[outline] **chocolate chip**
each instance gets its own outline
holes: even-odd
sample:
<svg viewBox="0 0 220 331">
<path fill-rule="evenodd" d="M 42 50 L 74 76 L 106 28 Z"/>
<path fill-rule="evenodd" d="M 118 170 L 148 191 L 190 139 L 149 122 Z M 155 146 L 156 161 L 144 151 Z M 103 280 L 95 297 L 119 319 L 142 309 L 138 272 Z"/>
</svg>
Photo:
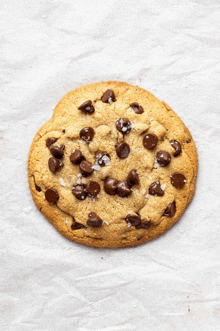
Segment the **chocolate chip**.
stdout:
<svg viewBox="0 0 220 331">
<path fill-rule="evenodd" d="M 126 180 L 127 183 L 129 187 L 131 187 L 136 184 L 139 184 L 139 177 L 136 170 L 134 169 L 132 169 L 128 174 Z"/>
<path fill-rule="evenodd" d="M 132 127 L 132 125 L 130 121 L 128 120 L 130 119 L 124 118 L 120 118 L 120 119 L 116 121 L 116 126 L 117 130 L 123 134 L 123 135 L 127 134 L 131 131 Z"/>
<path fill-rule="evenodd" d="M 87 127 L 83 128 L 80 132 L 80 138 L 88 143 L 88 142 L 92 141 L 93 138 L 95 133 L 93 128 L 89 127 Z"/>
<path fill-rule="evenodd" d="M 38 192 L 41 192 L 42 191 L 40 187 L 35 183 L 35 187 Z"/>
<path fill-rule="evenodd" d="M 175 153 L 173 154 L 175 158 L 177 156 L 181 153 L 182 147 L 181 149 L 181 145 L 178 141 L 174 140 L 171 140 L 170 142 L 171 146 L 175 149 Z"/>
<path fill-rule="evenodd" d="M 104 183 L 104 189 L 107 194 L 111 195 L 115 195 L 117 193 L 118 183 L 119 183 L 118 180 L 111 178 L 107 179 L 106 179 Z"/>
<path fill-rule="evenodd" d="M 46 146 L 48 147 L 55 143 L 58 139 L 58 138 L 49 137 L 51 138 L 47 138 L 46 141 Z"/>
<path fill-rule="evenodd" d="M 50 157 L 52 158 L 49 158 L 48 163 L 49 168 L 52 173 L 55 173 L 63 167 L 64 165 L 62 161 L 54 157 Z"/>
<path fill-rule="evenodd" d="M 103 103 L 111 103 L 116 101 L 115 95 L 113 90 L 109 89 L 102 95 L 101 99 Z"/>
<path fill-rule="evenodd" d="M 186 180 L 185 176 L 179 173 L 174 173 L 176 174 L 172 174 L 170 177 L 171 180 L 171 184 L 176 188 L 182 188 L 185 184 Z"/>
<path fill-rule="evenodd" d="M 99 194 L 100 190 L 100 186 L 98 182 L 97 181 L 93 181 L 91 180 L 87 183 L 86 188 L 86 189 L 89 195 L 93 197 L 95 197 Z"/>
<path fill-rule="evenodd" d="M 83 161 L 81 162 L 79 167 L 83 177 L 87 177 L 93 173 L 94 171 L 95 170 L 91 167 L 93 166 L 91 162 L 87 161 Z"/>
<path fill-rule="evenodd" d="M 140 106 L 137 102 L 133 102 L 135 103 L 130 104 L 130 106 L 134 111 L 136 114 L 142 114 L 144 111 L 142 106 Z"/>
<path fill-rule="evenodd" d="M 70 156 L 70 161 L 74 164 L 80 164 L 84 159 L 85 161 L 85 158 L 80 150 L 75 150 Z"/>
<path fill-rule="evenodd" d="M 110 161 L 110 157 L 108 153 L 103 152 L 99 151 L 98 150 L 95 154 L 96 162 L 102 167 L 108 165 L 109 165 Z"/>
<path fill-rule="evenodd" d="M 63 145 L 57 146 L 51 145 L 49 148 L 51 153 L 55 158 L 60 159 L 63 157 L 64 153 L 65 146 Z"/>
<path fill-rule="evenodd" d="M 156 135 L 152 133 L 149 133 L 145 135 L 143 139 L 143 144 L 146 149 L 152 149 L 157 145 L 158 141 L 158 137 Z"/>
<path fill-rule="evenodd" d="M 72 222 L 71 229 L 74 230 L 78 230 L 79 229 L 86 228 L 83 224 L 76 222 L 74 218 L 73 220 L 73 224 Z"/>
<path fill-rule="evenodd" d="M 87 221 L 87 225 L 91 227 L 101 227 L 103 222 L 102 220 L 96 213 L 92 212 L 88 215 L 89 219 Z"/>
<path fill-rule="evenodd" d="M 92 101 L 90 100 L 86 100 L 88 101 L 85 101 L 82 105 L 78 107 L 78 109 L 86 113 L 90 114 L 94 113 L 95 110 L 93 104 L 92 106 Z"/>
<path fill-rule="evenodd" d="M 130 152 L 130 148 L 128 144 L 124 142 L 121 142 L 115 145 L 116 152 L 119 158 L 123 159 L 128 157 L 128 156 Z"/>
<path fill-rule="evenodd" d="M 135 226 L 137 230 L 138 229 L 142 228 L 145 229 L 149 229 L 150 228 L 152 224 L 151 221 L 144 219 L 140 221 L 142 222 L 141 223 Z"/>
<path fill-rule="evenodd" d="M 168 204 L 167 208 L 166 209 L 163 214 L 163 216 L 173 217 L 175 215 L 176 211 L 176 204 L 174 200 L 172 203 Z"/>
<path fill-rule="evenodd" d="M 85 200 L 88 194 L 84 185 L 79 184 L 72 187 L 72 192 L 75 197 L 79 200 Z"/>
<path fill-rule="evenodd" d="M 141 223 L 141 219 L 140 216 L 136 215 L 128 214 L 125 219 L 127 223 L 129 223 L 133 226 L 135 226 Z"/>
<path fill-rule="evenodd" d="M 45 197 L 48 202 L 52 204 L 56 204 L 57 200 L 58 202 L 59 196 L 58 192 L 54 189 L 47 189 L 45 193 Z"/>
<path fill-rule="evenodd" d="M 155 181 L 157 182 L 153 182 L 149 187 L 149 194 L 151 195 L 158 196 L 162 196 L 164 195 L 164 191 L 162 189 L 159 181 Z"/>
<path fill-rule="evenodd" d="M 117 194 L 121 197 L 126 197 L 132 193 L 132 191 L 130 187 L 128 185 L 126 181 L 120 181 L 118 184 Z"/>
<path fill-rule="evenodd" d="M 191 142 L 190 138 L 189 140 L 188 138 L 186 141 L 187 144 Z"/>
<path fill-rule="evenodd" d="M 171 157 L 169 153 L 165 151 L 158 151 L 156 154 L 156 160 L 159 165 L 163 167 L 167 166 L 170 162 L 171 161 Z"/>
</svg>

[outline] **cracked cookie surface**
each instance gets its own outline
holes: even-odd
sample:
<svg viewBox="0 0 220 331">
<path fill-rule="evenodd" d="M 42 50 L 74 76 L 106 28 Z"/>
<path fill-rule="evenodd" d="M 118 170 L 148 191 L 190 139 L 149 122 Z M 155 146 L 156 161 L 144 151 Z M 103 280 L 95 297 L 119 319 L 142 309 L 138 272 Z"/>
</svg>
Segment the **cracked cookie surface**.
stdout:
<svg viewBox="0 0 220 331">
<path fill-rule="evenodd" d="M 193 197 L 198 166 L 196 148 L 190 133 L 183 123 L 170 107 L 143 89 L 120 82 L 102 82 L 88 85 L 77 89 L 69 93 L 59 102 L 54 111 L 53 118 L 44 124 L 37 133 L 31 146 L 28 163 L 29 182 L 33 198 L 37 206 L 47 218 L 65 237 L 87 245 L 102 247 L 112 247 L 135 246 L 158 236 L 171 227 L 180 217 Z"/>
</svg>

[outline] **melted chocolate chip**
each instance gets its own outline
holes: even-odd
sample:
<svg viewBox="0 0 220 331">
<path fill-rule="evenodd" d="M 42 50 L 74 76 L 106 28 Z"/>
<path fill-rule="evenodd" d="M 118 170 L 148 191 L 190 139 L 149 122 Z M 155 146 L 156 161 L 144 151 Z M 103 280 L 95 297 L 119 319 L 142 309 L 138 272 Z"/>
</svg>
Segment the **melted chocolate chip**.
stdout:
<svg viewBox="0 0 220 331">
<path fill-rule="evenodd" d="M 55 143 L 58 139 L 59 138 L 55 138 L 51 137 L 49 138 L 47 138 L 46 143 L 47 148 L 48 147 Z"/>
<path fill-rule="evenodd" d="M 129 222 L 132 226 L 136 226 L 141 223 L 141 219 L 140 216 L 136 215 L 128 214 L 125 219 L 128 224 Z"/>
<path fill-rule="evenodd" d="M 92 212 L 88 215 L 89 219 L 87 221 L 87 225 L 93 227 L 101 227 L 103 222 L 102 220 L 96 213 Z"/>
<path fill-rule="evenodd" d="M 174 200 L 172 203 L 168 204 L 167 208 L 166 209 L 163 214 L 163 216 L 173 217 L 175 215 L 176 211 L 176 204 Z"/>
<path fill-rule="evenodd" d="M 109 89 L 102 95 L 101 99 L 103 103 L 111 103 L 116 101 L 115 95 L 113 90 Z"/>
<path fill-rule="evenodd" d="M 182 147 L 181 149 L 181 145 L 178 141 L 174 140 L 171 140 L 170 143 L 173 148 L 174 148 L 175 152 L 175 153 L 173 154 L 175 158 L 177 156 L 181 153 Z"/>
<path fill-rule="evenodd" d="M 62 161 L 54 157 L 50 157 L 52 158 L 49 158 L 48 162 L 48 166 L 51 172 L 54 173 L 55 173 L 63 167 L 64 165 Z"/>
<path fill-rule="evenodd" d="M 162 189 L 159 181 L 155 181 L 157 182 L 153 182 L 149 187 L 149 194 L 151 195 L 158 196 L 162 196 L 164 195 L 164 191 Z"/>
<path fill-rule="evenodd" d="M 79 184 L 72 187 L 72 192 L 75 197 L 79 200 L 85 200 L 88 194 L 84 185 Z"/>
<path fill-rule="evenodd" d="M 72 222 L 71 229 L 74 230 L 78 230 L 79 229 L 86 228 L 83 224 L 76 222 L 74 218 L 73 220 L 73 224 Z"/>
<path fill-rule="evenodd" d="M 158 137 L 156 135 L 152 133 L 149 133 L 145 135 L 143 139 L 143 144 L 146 149 L 152 149 L 157 145 L 158 141 Z"/>
<path fill-rule="evenodd" d="M 104 152 L 99 151 L 95 153 L 96 163 L 97 163 L 102 167 L 108 165 L 109 165 L 110 161 L 110 157 L 109 154 Z"/>
<path fill-rule="evenodd" d="M 167 166 L 170 162 L 171 161 L 171 157 L 169 153 L 165 151 L 160 151 L 156 153 L 156 160 L 159 165 L 163 167 Z"/>
<path fill-rule="evenodd" d="M 120 118 L 120 119 L 116 121 L 116 126 L 117 130 L 123 134 L 123 135 L 127 134 L 131 131 L 132 127 L 132 125 L 130 121 L 126 118 Z"/>
<path fill-rule="evenodd" d="M 40 187 L 35 183 L 35 187 L 38 192 L 41 192 L 42 191 Z"/>
<path fill-rule="evenodd" d="M 100 190 L 100 186 L 98 182 L 97 181 L 93 181 L 91 180 L 87 183 L 86 188 L 86 189 L 89 195 L 93 197 L 95 197 L 99 194 Z"/>
<path fill-rule="evenodd" d="M 118 180 L 111 178 L 107 179 L 106 179 L 104 183 L 104 189 L 107 194 L 111 195 L 115 195 L 117 192 L 118 186 L 118 182 L 119 184 Z"/>
<path fill-rule="evenodd" d="M 45 197 L 48 202 L 52 204 L 56 204 L 57 200 L 58 202 L 59 196 L 58 192 L 54 189 L 47 189 L 45 193 Z"/>
<path fill-rule="evenodd" d="M 128 174 L 126 180 L 127 183 L 129 187 L 131 187 L 136 184 L 139 184 L 139 177 L 136 170 L 134 169 L 132 169 Z"/>
<path fill-rule="evenodd" d="M 144 111 L 142 106 L 140 106 L 137 102 L 133 102 L 135 103 L 130 104 L 130 106 L 134 111 L 136 114 L 142 114 Z"/>
<path fill-rule="evenodd" d="M 91 141 L 92 141 L 93 138 L 95 133 L 93 128 L 89 127 L 87 127 L 83 128 L 80 132 L 80 138 L 88 143 Z"/>
<path fill-rule="evenodd" d="M 93 173 L 94 171 L 95 170 L 91 167 L 93 166 L 92 163 L 91 163 L 88 161 L 83 161 L 81 162 L 79 167 L 83 177 L 87 177 Z"/>
<path fill-rule="evenodd" d="M 115 148 L 116 152 L 119 158 L 123 159 L 128 157 L 128 156 L 130 152 L 130 148 L 128 144 L 124 142 L 121 142 L 117 144 L 116 143 Z"/>
<path fill-rule="evenodd" d="M 132 193 L 132 191 L 130 187 L 128 185 L 126 181 L 120 181 L 118 184 L 117 194 L 121 197 L 126 197 Z"/>
<path fill-rule="evenodd" d="M 135 226 L 137 230 L 138 229 L 142 228 L 145 229 L 149 229 L 152 225 L 151 221 L 149 221 L 145 219 L 144 219 L 140 221 L 142 222 L 141 223 Z"/>
<path fill-rule="evenodd" d="M 51 145 L 49 148 L 51 153 L 55 158 L 60 159 L 63 157 L 64 153 L 65 146 L 63 145 L 57 146 Z"/>
<path fill-rule="evenodd" d="M 90 100 L 86 100 L 88 101 L 85 101 L 82 105 L 78 107 L 78 109 L 86 113 L 90 114 L 94 113 L 95 110 L 93 104 L 92 106 L 92 101 Z"/>
<path fill-rule="evenodd" d="M 182 188 L 185 184 L 186 180 L 185 176 L 179 173 L 174 173 L 176 174 L 172 174 L 170 177 L 171 180 L 171 184 L 176 188 Z"/>
<path fill-rule="evenodd" d="M 75 150 L 70 156 L 70 161 L 74 164 L 80 164 L 84 159 L 85 161 L 85 158 L 80 150 Z"/>
</svg>

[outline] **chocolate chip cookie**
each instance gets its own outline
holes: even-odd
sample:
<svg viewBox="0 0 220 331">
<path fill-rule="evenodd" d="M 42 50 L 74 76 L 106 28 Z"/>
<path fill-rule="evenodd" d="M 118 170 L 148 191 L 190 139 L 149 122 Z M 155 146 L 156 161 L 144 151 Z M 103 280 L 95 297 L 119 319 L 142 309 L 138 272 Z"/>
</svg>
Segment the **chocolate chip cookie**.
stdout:
<svg viewBox="0 0 220 331">
<path fill-rule="evenodd" d="M 69 93 L 59 102 L 54 111 L 53 117 L 40 128 L 34 139 L 29 153 L 28 168 L 29 182 L 32 195 L 37 207 L 57 229 L 63 235 L 68 238 L 87 245 L 101 247 L 117 247 L 136 246 L 160 235 L 170 228 L 180 217 L 192 199 L 194 192 L 198 165 L 196 147 L 189 131 L 180 119 L 166 103 L 160 101 L 144 89 L 121 82 L 101 82 L 81 87 Z"/>
</svg>

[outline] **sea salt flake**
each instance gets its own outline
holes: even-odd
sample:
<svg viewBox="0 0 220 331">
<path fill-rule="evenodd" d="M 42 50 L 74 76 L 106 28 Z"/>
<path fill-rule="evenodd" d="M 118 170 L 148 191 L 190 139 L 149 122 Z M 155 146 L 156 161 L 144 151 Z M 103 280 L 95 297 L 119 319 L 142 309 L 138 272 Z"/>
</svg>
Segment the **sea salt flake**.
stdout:
<svg viewBox="0 0 220 331">
<path fill-rule="evenodd" d="M 131 227 L 131 223 L 128 222 L 127 225 L 129 227 Z"/>
<path fill-rule="evenodd" d="M 110 160 L 108 156 L 106 155 L 105 154 L 102 158 L 103 161 L 106 166 L 110 164 Z"/>
<path fill-rule="evenodd" d="M 109 99 L 108 97 L 108 101 L 111 105 L 112 102 L 112 98 L 110 97 Z"/>
<path fill-rule="evenodd" d="M 101 197 L 99 196 L 101 195 L 97 194 L 97 198 Z"/>
<path fill-rule="evenodd" d="M 101 169 L 100 165 L 96 164 L 97 165 L 93 165 L 92 168 L 92 169 L 97 170 L 97 171 Z"/>
<path fill-rule="evenodd" d="M 162 184 L 161 187 L 161 188 L 164 192 L 166 185 L 167 184 Z"/>
<path fill-rule="evenodd" d="M 92 198 L 92 201 L 95 202 L 96 201 L 95 198 Z"/>
<path fill-rule="evenodd" d="M 72 152 L 73 154 L 75 151 L 75 149 L 73 149 Z"/>
<path fill-rule="evenodd" d="M 142 190 L 142 194 L 145 194 L 146 190 L 144 190 L 146 189 Z"/>
<path fill-rule="evenodd" d="M 150 196 L 150 194 L 148 194 L 144 197 L 148 199 Z"/>
<path fill-rule="evenodd" d="M 106 221 L 103 221 L 104 224 L 108 225 L 110 224 Z"/>
<path fill-rule="evenodd" d="M 150 176 L 149 178 L 151 181 L 152 177 L 152 176 Z"/>
<path fill-rule="evenodd" d="M 68 222 L 65 218 L 64 223 L 67 224 L 68 224 Z"/>
<path fill-rule="evenodd" d="M 62 178 L 59 178 L 60 185 L 61 184 L 64 188 L 66 186 Z"/>
<path fill-rule="evenodd" d="M 77 174 L 78 179 L 77 180 L 77 184 L 81 184 L 81 182 L 82 174 Z"/>
</svg>

